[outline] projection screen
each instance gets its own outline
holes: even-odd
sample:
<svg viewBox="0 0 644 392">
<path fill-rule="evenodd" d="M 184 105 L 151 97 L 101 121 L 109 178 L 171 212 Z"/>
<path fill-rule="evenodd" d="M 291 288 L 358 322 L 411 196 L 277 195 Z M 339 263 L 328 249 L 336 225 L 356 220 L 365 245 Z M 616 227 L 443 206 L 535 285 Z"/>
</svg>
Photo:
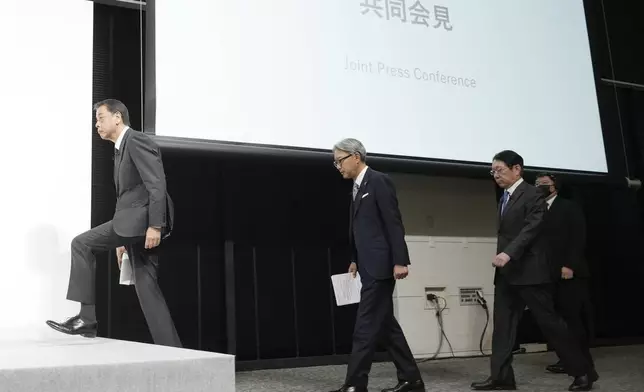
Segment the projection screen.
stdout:
<svg viewBox="0 0 644 392">
<path fill-rule="evenodd" d="M 493 0 L 482 2 L 447 0 L 181 0 L 155 3 L 156 81 L 156 135 L 246 144 L 328 150 L 341 138 L 354 137 L 363 141 L 369 153 L 394 156 L 489 163 L 494 154 L 503 149 L 514 149 L 523 155 L 528 166 L 606 173 L 607 168 L 582 0 Z"/>
</svg>

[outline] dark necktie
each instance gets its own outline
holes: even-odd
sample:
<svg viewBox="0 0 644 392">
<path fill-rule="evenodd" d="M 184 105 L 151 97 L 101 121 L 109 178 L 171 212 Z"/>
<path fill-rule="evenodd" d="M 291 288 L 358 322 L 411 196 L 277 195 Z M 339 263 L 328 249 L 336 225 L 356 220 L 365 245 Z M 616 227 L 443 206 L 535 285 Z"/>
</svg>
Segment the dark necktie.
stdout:
<svg viewBox="0 0 644 392">
<path fill-rule="evenodd" d="M 503 215 L 505 211 L 505 208 L 509 199 L 510 194 L 509 193 L 506 189 L 503 194 L 501 200 L 501 215 Z"/>
</svg>

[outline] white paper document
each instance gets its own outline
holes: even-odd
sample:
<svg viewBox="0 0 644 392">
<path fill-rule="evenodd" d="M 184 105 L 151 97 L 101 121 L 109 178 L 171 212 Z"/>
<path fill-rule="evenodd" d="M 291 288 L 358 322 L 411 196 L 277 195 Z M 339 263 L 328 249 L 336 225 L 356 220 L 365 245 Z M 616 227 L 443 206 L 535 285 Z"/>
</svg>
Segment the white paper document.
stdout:
<svg viewBox="0 0 644 392">
<path fill-rule="evenodd" d="M 351 273 L 345 273 L 331 276 L 332 283 L 335 295 L 337 306 L 342 306 L 361 302 L 360 301 L 360 293 L 362 285 L 359 273 L 356 273 L 356 277 L 354 278 Z"/>
<path fill-rule="evenodd" d="M 127 253 L 123 253 L 121 266 L 119 283 L 122 285 L 135 285 L 135 278 L 132 267 L 131 262 Z"/>
</svg>

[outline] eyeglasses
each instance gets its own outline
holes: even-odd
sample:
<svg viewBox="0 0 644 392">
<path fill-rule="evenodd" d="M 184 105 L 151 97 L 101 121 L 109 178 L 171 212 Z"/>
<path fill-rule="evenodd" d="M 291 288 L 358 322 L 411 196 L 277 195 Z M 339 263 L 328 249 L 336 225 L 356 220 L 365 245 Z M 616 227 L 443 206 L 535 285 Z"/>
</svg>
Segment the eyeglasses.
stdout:
<svg viewBox="0 0 644 392">
<path fill-rule="evenodd" d="M 513 170 L 515 167 L 519 166 L 520 169 L 520 166 L 518 165 L 513 165 L 509 167 L 501 167 L 497 169 L 493 169 L 489 171 L 489 173 L 491 176 L 500 175 L 504 173 L 509 170 Z"/>
<path fill-rule="evenodd" d="M 536 186 L 543 185 L 547 185 L 554 186 L 556 183 L 556 178 L 554 174 L 545 174 L 541 175 L 538 175 L 536 181 L 535 179 L 535 184 Z M 543 179 L 543 181 L 539 181 L 539 177 Z"/>
<path fill-rule="evenodd" d="M 333 162 L 333 164 L 336 169 L 339 169 L 341 166 L 343 161 L 352 156 L 354 154 L 350 154 L 341 158 L 336 161 L 335 159 Z"/>
</svg>

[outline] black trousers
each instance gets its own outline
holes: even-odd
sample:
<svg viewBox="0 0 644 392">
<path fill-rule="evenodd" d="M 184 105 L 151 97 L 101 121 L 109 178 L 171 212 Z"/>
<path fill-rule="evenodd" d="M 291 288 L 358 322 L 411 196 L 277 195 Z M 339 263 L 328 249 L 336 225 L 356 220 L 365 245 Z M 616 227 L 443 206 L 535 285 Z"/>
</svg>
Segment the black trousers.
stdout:
<svg viewBox="0 0 644 392">
<path fill-rule="evenodd" d="M 587 362 L 594 368 L 594 361 L 590 352 L 591 339 L 593 335 L 592 328 L 592 306 L 590 298 L 588 283 L 586 279 L 573 278 L 575 279 L 561 280 L 556 284 L 555 305 L 556 310 L 565 321 L 572 336 L 576 341 Z M 560 361 L 565 364 L 561 357 Z"/>
<path fill-rule="evenodd" d="M 554 303 L 554 285 L 532 285 L 528 286 L 510 285 L 504 282 L 498 282 L 495 287 L 494 314 L 494 324 L 491 363 L 491 379 L 505 383 L 515 383 L 515 378 L 512 363 L 513 356 L 512 352 L 516 341 L 517 329 L 521 316 L 526 305 L 530 308 L 534 318 L 547 340 L 553 347 L 564 363 L 568 374 L 572 376 L 581 376 L 590 373 L 590 368 L 578 345 L 571 335 L 563 319 L 556 313 Z"/>
<path fill-rule="evenodd" d="M 395 279 L 379 280 L 374 280 L 361 272 L 362 284 L 361 295 L 353 337 L 352 353 L 349 361 L 345 383 L 353 386 L 366 387 L 368 383 L 368 375 L 370 371 L 373 359 L 378 343 L 382 344 L 388 351 L 397 369 L 397 376 L 400 381 L 415 381 L 421 379 L 420 372 L 401 328 L 394 315 L 392 297 L 395 284 Z"/>
<path fill-rule="evenodd" d="M 96 265 L 95 252 L 111 250 L 121 246 L 125 246 L 132 264 L 135 282 L 135 289 L 144 315 L 153 339 L 156 344 L 177 347 L 181 347 L 181 343 L 163 295 L 157 282 L 158 257 L 155 250 L 148 250 L 144 249 L 145 237 L 124 238 L 117 235 L 114 231 L 110 221 L 79 235 L 72 240 L 71 247 L 71 269 L 67 296 L 68 300 L 79 302 L 83 305 L 95 305 L 95 275 Z"/>
</svg>

